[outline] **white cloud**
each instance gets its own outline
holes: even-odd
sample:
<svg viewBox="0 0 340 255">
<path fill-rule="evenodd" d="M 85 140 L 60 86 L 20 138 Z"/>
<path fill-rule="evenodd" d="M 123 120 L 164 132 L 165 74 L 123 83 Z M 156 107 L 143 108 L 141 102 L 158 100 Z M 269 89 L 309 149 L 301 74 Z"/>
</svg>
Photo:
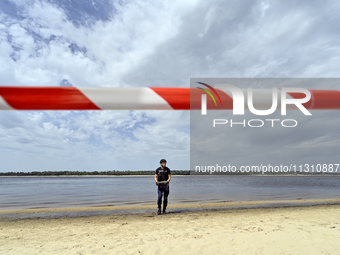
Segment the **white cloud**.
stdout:
<svg viewBox="0 0 340 255">
<path fill-rule="evenodd" d="M 72 11 L 63 6 L 44 1 L 13 1 L 17 9 L 0 13 L 0 79 L 2 85 L 58 86 L 65 79 L 75 87 L 150 87 L 189 87 L 189 77 L 338 77 L 339 54 L 338 3 L 330 0 L 326 4 L 315 1 L 286 2 L 246 1 L 169 1 L 158 3 L 151 1 L 141 1 L 114 3 L 112 10 L 101 19 L 82 9 L 82 22 L 76 22 L 72 16 Z M 0 112 L 0 171 L 35 170 L 73 170 L 142 169 L 154 169 L 160 158 L 166 157 L 175 169 L 189 169 L 189 113 L 184 111 L 98 111 L 82 112 L 68 111 L 24 112 Z M 103 6 L 98 2 L 92 12 L 97 12 Z"/>
</svg>

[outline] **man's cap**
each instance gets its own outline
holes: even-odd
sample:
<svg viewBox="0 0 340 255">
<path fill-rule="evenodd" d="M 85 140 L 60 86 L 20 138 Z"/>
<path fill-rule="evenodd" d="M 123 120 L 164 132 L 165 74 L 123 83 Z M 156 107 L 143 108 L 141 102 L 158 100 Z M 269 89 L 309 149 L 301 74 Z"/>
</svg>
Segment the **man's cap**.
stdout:
<svg viewBox="0 0 340 255">
<path fill-rule="evenodd" d="M 168 162 L 164 159 L 162 159 L 161 158 L 160 163 L 166 162 L 164 163 Z"/>
</svg>

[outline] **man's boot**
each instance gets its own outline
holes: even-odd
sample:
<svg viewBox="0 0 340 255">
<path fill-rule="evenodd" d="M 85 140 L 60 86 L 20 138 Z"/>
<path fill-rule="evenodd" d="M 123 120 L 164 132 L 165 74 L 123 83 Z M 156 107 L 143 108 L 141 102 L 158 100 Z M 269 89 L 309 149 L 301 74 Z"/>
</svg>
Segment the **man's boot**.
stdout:
<svg viewBox="0 0 340 255">
<path fill-rule="evenodd" d="M 158 208 L 158 210 L 157 214 L 160 215 L 161 213 L 161 208 Z"/>
<path fill-rule="evenodd" d="M 164 199 L 163 204 L 163 214 L 166 214 L 167 200 L 168 199 Z"/>
</svg>

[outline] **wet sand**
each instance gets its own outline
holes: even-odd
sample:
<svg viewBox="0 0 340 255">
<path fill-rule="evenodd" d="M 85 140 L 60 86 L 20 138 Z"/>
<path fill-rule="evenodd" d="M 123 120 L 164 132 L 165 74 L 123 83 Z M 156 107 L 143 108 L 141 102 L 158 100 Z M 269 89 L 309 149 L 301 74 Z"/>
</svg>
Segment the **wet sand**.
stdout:
<svg viewBox="0 0 340 255">
<path fill-rule="evenodd" d="M 169 204 L 168 208 L 169 210 L 184 209 L 196 209 L 222 208 L 232 208 L 239 207 L 256 206 L 260 207 L 266 205 L 269 207 L 274 207 L 281 204 L 284 205 L 290 205 L 319 204 L 317 203 L 325 204 L 340 203 L 340 197 L 335 199 L 322 199 L 304 200 L 300 199 L 294 200 L 264 201 L 253 201 L 237 202 L 227 201 L 223 202 L 203 203 L 172 204 Z M 40 208 L 18 209 L 0 210 L 0 218 L 2 215 L 15 214 L 23 214 L 46 213 L 80 212 L 99 211 L 112 211 L 112 212 L 116 211 L 131 212 L 135 210 L 141 211 L 146 210 L 156 210 L 156 205 L 132 205 L 130 206 L 100 206 L 78 207 L 52 208 Z"/>
<path fill-rule="evenodd" d="M 310 254 L 340 254 L 340 204 L 272 208 L 228 209 L 240 203 L 226 202 L 207 204 L 188 204 L 192 207 L 219 208 L 219 210 L 182 211 L 178 208 L 187 208 L 188 205 L 169 205 L 169 213 L 164 215 L 157 215 L 153 212 L 140 214 L 76 217 L 13 219 L 0 217 L 0 254 Z M 40 208 L 31 210 L 39 211 L 61 211 L 65 208 Z M 312 200 L 317 202 L 332 203 L 340 203 L 339 199 L 331 200 Z M 301 203 L 309 204 L 311 200 L 288 201 L 292 204 Z M 94 210 L 90 208 L 66 208 L 67 210 Z M 101 210 L 113 210 L 118 209 L 113 207 L 95 208 Z M 149 206 L 132 207 L 137 210 L 141 207 L 156 209 L 155 205 Z M 264 204 L 263 202 L 242 202 L 243 207 L 248 203 Z M 28 211 L 12 210 L 11 213 L 23 213 Z M 273 204 L 283 201 L 267 201 Z M 10 212 L 1 211 L 2 216 Z"/>
</svg>

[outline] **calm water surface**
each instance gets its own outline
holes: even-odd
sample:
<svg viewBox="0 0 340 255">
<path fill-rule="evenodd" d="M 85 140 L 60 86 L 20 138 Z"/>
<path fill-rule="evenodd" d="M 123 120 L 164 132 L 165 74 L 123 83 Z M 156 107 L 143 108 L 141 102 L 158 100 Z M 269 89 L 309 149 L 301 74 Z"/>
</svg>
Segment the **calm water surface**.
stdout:
<svg viewBox="0 0 340 255">
<path fill-rule="evenodd" d="M 142 176 L 140 177 L 0 177 L 0 209 L 12 209 L 46 207 L 69 207 L 105 205 L 131 205 L 156 204 L 157 194 L 157 187 L 154 182 L 153 176 Z M 312 199 L 340 198 L 340 176 L 240 176 L 173 176 L 170 185 L 169 203 L 176 203 L 236 201 L 265 200 Z"/>
</svg>

